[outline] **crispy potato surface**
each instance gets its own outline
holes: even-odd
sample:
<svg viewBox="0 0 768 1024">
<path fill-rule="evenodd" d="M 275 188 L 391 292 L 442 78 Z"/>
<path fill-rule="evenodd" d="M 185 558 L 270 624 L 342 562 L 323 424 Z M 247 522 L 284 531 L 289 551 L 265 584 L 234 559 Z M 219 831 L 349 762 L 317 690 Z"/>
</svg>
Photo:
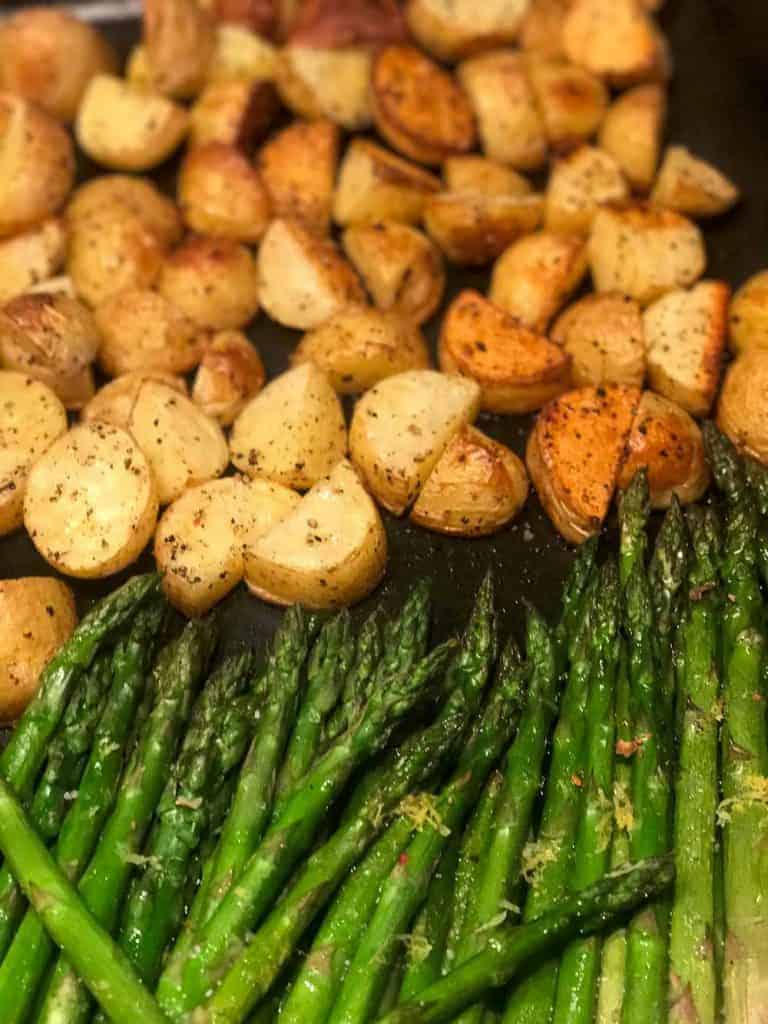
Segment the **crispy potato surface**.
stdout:
<svg viewBox="0 0 768 1024">
<path fill-rule="evenodd" d="M 259 309 L 259 276 L 255 260 L 247 248 L 233 240 L 206 236 L 191 236 L 173 251 L 162 266 L 158 286 L 160 292 L 166 299 L 198 324 L 218 330 L 242 328 L 255 317 Z"/>
<path fill-rule="evenodd" d="M 768 269 L 750 277 L 736 292 L 730 305 L 729 318 L 729 326 L 730 348 L 738 354 L 753 348 L 768 348 Z"/>
<path fill-rule="evenodd" d="M 584 68 L 566 61 L 532 55 L 527 58 L 526 65 L 534 95 L 542 116 L 546 135 L 550 145 L 555 151 L 567 151 L 591 139 L 596 133 L 604 118 L 609 99 L 608 92 L 600 79 Z"/>
<path fill-rule="evenodd" d="M 758 347 L 747 351 L 731 363 L 726 373 L 717 408 L 717 425 L 741 451 L 768 465 L 768 417 L 765 412 L 768 407 L 768 352 Z"/>
<path fill-rule="evenodd" d="M 248 400 L 258 393 L 264 385 L 266 377 L 262 361 L 256 348 L 241 331 L 218 331 L 206 342 L 202 358 L 195 377 L 192 394 L 193 400 L 210 416 L 214 417 L 224 426 L 230 426 Z"/>
<path fill-rule="evenodd" d="M 609 107 L 599 132 L 599 147 L 614 158 L 632 187 L 641 191 L 647 191 L 651 188 L 658 164 L 667 105 L 665 90 L 660 84 L 649 83 L 628 90 L 620 94 Z"/>
<path fill-rule="evenodd" d="M 565 18 L 563 26 L 563 47 L 569 59 L 597 74 L 605 77 L 617 86 L 625 86 L 657 77 L 661 58 L 659 37 L 652 21 L 638 0 L 574 0 Z"/>
<path fill-rule="evenodd" d="M 161 192 L 153 182 L 146 178 L 120 174 L 108 174 L 93 178 L 78 187 L 73 194 L 65 210 L 67 224 L 73 229 L 93 218 L 98 222 L 103 218 L 108 218 L 115 207 L 133 216 L 164 245 L 173 245 L 180 241 L 183 231 L 181 216 L 174 202 Z"/>
<path fill-rule="evenodd" d="M 738 188 L 723 174 L 709 163 L 695 156 L 684 146 L 668 146 L 651 195 L 652 202 L 695 218 L 704 218 L 719 215 L 729 210 L 738 202 L 740 195 Z"/>
<path fill-rule="evenodd" d="M 550 334 L 552 341 L 562 346 L 572 359 L 572 378 L 575 386 L 619 384 L 641 387 L 644 381 L 646 366 L 645 338 L 642 314 L 639 305 L 628 297 L 615 292 L 586 296 L 565 310 L 554 324 Z"/>
<path fill-rule="evenodd" d="M 67 236 L 64 221 L 60 218 L 50 218 L 33 228 L 12 237 L 0 241 L 0 304 L 26 292 L 49 279 L 60 271 L 65 262 Z"/>
<path fill-rule="evenodd" d="M 477 193 L 454 193 L 444 192 L 429 198 L 424 211 L 424 224 L 429 234 L 451 262 L 461 265 L 482 266 L 495 260 L 518 238 L 535 230 L 541 222 L 544 209 L 543 197 L 536 195 L 513 196 L 503 195 L 490 197 Z"/>
<path fill-rule="evenodd" d="M 581 233 L 588 234 L 597 211 L 603 204 L 628 198 L 629 189 L 617 162 L 608 154 L 593 146 L 583 146 L 555 163 L 547 185 L 545 223 L 548 230 L 566 233 Z"/>
<path fill-rule="evenodd" d="M 365 139 L 357 138 L 350 143 L 342 162 L 334 198 L 333 215 L 336 222 L 341 225 L 393 221 L 416 223 L 421 219 L 427 199 L 441 188 L 438 178 L 412 163 Z"/>
<path fill-rule="evenodd" d="M 528 7 L 528 0 L 488 0 L 480 5 L 470 0 L 407 0 L 406 17 L 409 29 L 419 44 L 441 61 L 452 61 L 497 46 L 512 43 L 516 40 Z"/>
<path fill-rule="evenodd" d="M 271 217 L 271 205 L 269 195 L 260 175 L 248 158 L 238 148 L 220 143 L 210 143 L 188 151 L 180 170 L 177 185 L 178 202 L 185 222 L 192 231 L 251 244 L 258 242 L 264 233 Z"/>
<path fill-rule="evenodd" d="M 211 81 L 202 91 L 190 111 L 189 141 L 193 147 L 215 142 L 238 147 L 246 152 L 265 137 L 278 111 L 279 105 L 275 88 L 271 82 L 235 77 Z"/>
<path fill-rule="evenodd" d="M 143 0 L 143 38 L 153 86 L 162 94 L 181 99 L 195 97 L 202 87 L 216 47 L 215 20 L 194 0 Z"/>
<path fill-rule="evenodd" d="M 475 154 L 451 157 L 443 163 L 443 174 L 446 192 L 468 192 L 490 197 L 503 196 L 523 196 L 532 193 L 532 185 L 525 177 L 503 163 Z"/>
<path fill-rule="evenodd" d="M 274 217 L 294 219 L 319 234 L 325 234 L 329 231 L 338 159 L 339 129 L 334 123 L 326 119 L 319 119 L 314 121 L 293 123 L 282 130 L 262 147 L 258 160 L 261 176 L 269 196 Z"/>
</svg>

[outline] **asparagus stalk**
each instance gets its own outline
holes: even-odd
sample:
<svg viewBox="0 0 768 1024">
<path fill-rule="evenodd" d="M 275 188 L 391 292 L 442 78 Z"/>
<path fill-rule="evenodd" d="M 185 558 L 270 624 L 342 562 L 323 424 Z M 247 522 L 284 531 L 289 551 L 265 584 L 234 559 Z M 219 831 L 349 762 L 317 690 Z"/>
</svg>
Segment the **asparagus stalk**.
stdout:
<svg viewBox="0 0 768 1024">
<path fill-rule="evenodd" d="M 345 679 L 341 696 L 335 708 L 330 714 L 324 724 L 323 733 L 323 741 L 325 748 L 345 730 L 350 720 L 354 720 L 364 706 L 374 677 L 375 670 L 382 657 L 382 641 L 380 625 L 381 614 L 378 608 L 363 623 L 356 643 L 354 661 Z"/>
<path fill-rule="evenodd" d="M 750 457 L 743 457 L 743 464 L 748 482 L 754 494 L 760 513 L 764 517 L 768 517 L 768 470 L 761 463 Z"/>
<path fill-rule="evenodd" d="M 654 651 L 660 677 L 667 722 L 672 722 L 674 715 L 675 673 L 674 645 L 675 631 L 680 618 L 683 588 L 687 577 L 688 561 L 688 539 L 685 521 L 678 499 L 673 496 L 673 501 L 662 522 L 648 570 L 654 614 Z"/>
<path fill-rule="evenodd" d="M 591 537 L 580 546 L 570 570 L 563 589 L 561 618 L 555 631 L 556 651 L 557 656 L 556 669 L 559 676 L 568 665 L 569 655 L 573 645 L 576 641 L 582 625 L 585 606 L 588 600 L 588 591 L 590 583 L 594 580 L 594 569 L 598 543 L 598 537 Z"/>
<path fill-rule="evenodd" d="M 619 503 L 620 536 L 619 571 L 621 584 L 625 587 L 640 565 L 644 565 L 647 549 L 647 526 L 650 513 L 650 503 L 647 470 L 643 468 L 636 473 L 627 489 L 622 494 Z"/>
</svg>

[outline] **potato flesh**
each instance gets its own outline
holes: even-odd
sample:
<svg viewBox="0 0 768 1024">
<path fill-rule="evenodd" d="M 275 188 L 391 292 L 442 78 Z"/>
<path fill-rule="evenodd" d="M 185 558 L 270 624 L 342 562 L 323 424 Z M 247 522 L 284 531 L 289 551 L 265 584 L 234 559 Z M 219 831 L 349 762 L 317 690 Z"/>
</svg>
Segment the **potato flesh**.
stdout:
<svg viewBox="0 0 768 1024">
<path fill-rule="evenodd" d="M 128 431 L 132 409 L 140 389 L 145 381 L 152 380 L 165 384 L 182 395 L 186 395 L 187 387 L 184 378 L 156 371 L 143 371 L 139 370 L 127 373 L 117 377 L 100 388 L 82 410 L 81 417 L 85 422 L 102 421 Z"/>
<path fill-rule="evenodd" d="M 30 230 L 0 242 L 0 305 L 25 292 L 56 274 L 63 267 L 66 253 L 66 233 L 63 221 L 57 218 L 53 218 Z"/>
<path fill-rule="evenodd" d="M 588 233 L 599 207 L 605 203 L 626 199 L 630 192 L 616 161 L 595 147 L 583 146 L 568 157 L 556 163 L 550 176 L 546 198 L 546 226 L 550 230 L 566 233 Z"/>
<path fill-rule="evenodd" d="M 348 148 L 341 165 L 334 200 L 333 214 L 335 222 L 342 226 L 388 221 L 416 224 L 420 221 L 428 198 L 440 189 L 439 180 L 416 165 L 367 140 L 354 140 Z"/>
<path fill-rule="evenodd" d="M 651 201 L 692 217 L 706 217 L 718 215 L 730 209 L 739 200 L 739 191 L 729 179 L 709 163 L 694 156 L 683 146 L 670 146 L 667 150 L 651 195 Z"/>
<path fill-rule="evenodd" d="M 643 321 L 640 308 L 634 300 L 620 294 L 588 295 L 563 312 L 554 325 L 551 334 L 552 340 L 563 347 L 573 359 L 572 373 L 574 386 L 624 384 L 638 387 L 642 386 L 646 369 L 646 360 Z"/>
<path fill-rule="evenodd" d="M 501 195 L 522 196 L 530 194 L 533 186 L 524 176 L 500 162 L 476 155 L 448 157 L 443 166 L 445 187 L 448 192 L 470 192 L 492 197 Z"/>
<path fill-rule="evenodd" d="M 195 377 L 192 395 L 194 401 L 210 416 L 214 417 L 224 426 L 230 426 L 249 399 L 261 390 L 265 381 L 265 370 L 258 352 L 245 335 L 237 331 L 223 331 L 215 334 L 207 344 Z"/>
<path fill-rule="evenodd" d="M 661 139 L 666 110 L 666 99 L 663 87 L 656 84 L 645 84 L 622 93 L 609 108 L 600 130 L 599 145 L 617 161 L 627 179 L 634 188 L 643 191 L 649 190 L 652 184 L 659 158 Z"/>
<path fill-rule="evenodd" d="M 371 66 L 371 54 L 367 48 L 355 47 L 336 49 L 320 49 L 290 44 L 283 49 L 275 65 L 274 77 L 281 98 L 287 107 L 300 117 L 309 118 L 326 117 L 350 131 L 366 128 L 371 122 L 370 88 Z"/>
</svg>

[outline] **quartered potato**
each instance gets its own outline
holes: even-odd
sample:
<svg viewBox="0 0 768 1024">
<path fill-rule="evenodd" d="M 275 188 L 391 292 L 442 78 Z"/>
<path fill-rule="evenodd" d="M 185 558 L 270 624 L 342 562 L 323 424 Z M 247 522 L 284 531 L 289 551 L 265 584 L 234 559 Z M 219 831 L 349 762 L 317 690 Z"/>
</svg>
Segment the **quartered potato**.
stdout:
<svg viewBox="0 0 768 1024">
<path fill-rule="evenodd" d="M 768 271 L 764 270 L 750 277 L 736 292 L 730 305 L 729 320 L 730 348 L 738 354 L 753 348 L 768 348 Z"/>
<path fill-rule="evenodd" d="M 229 426 L 249 400 L 261 390 L 266 380 L 264 367 L 258 352 L 245 335 L 238 331 L 218 331 L 206 341 L 202 357 L 195 376 L 192 393 L 193 400 L 210 416 L 216 419 L 224 426 Z"/>
<path fill-rule="evenodd" d="M 81 419 L 87 422 L 102 421 L 128 431 L 132 409 L 139 391 L 145 381 L 150 380 L 164 384 L 183 395 L 187 395 L 187 385 L 183 377 L 157 371 L 145 371 L 137 370 L 122 375 L 102 386 L 82 409 Z"/>
<path fill-rule="evenodd" d="M 37 550 L 57 571 L 79 578 L 102 578 L 120 571 L 136 559 L 152 536 L 157 519 L 158 501 L 153 472 L 138 445 L 126 431 L 102 422 L 77 425 L 52 444 L 35 464 L 30 472 L 24 504 L 24 524 Z"/>
<path fill-rule="evenodd" d="M 443 321 L 439 344 L 440 367 L 445 372 L 471 378 L 481 387 L 481 408 L 489 412 L 519 414 L 533 411 L 569 387 L 571 379 L 571 361 L 568 355 L 542 335 L 521 325 L 519 321 L 475 291 L 463 291 L 451 304 Z"/>
<path fill-rule="evenodd" d="M 297 220 L 307 228 L 321 234 L 327 234 L 329 230 L 338 159 L 339 141 L 339 128 L 326 118 L 307 122 L 298 121 L 283 129 L 262 147 L 258 160 L 261 176 L 269 196 L 274 217 Z"/>
<path fill-rule="evenodd" d="M 301 0 L 277 0 L 281 7 L 289 7 L 290 30 L 289 41 L 311 46 L 340 47 L 359 44 L 376 46 L 387 43 L 403 41 L 407 35 L 407 27 L 400 8 L 399 0 L 314 0 L 308 3 Z"/>
<path fill-rule="evenodd" d="M 480 388 L 474 381 L 429 370 L 412 370 L 386 379 L 367 392 L 357 403 L 350 430 L 350 452 L 369 489 L 383 506 L 398 515 L 403 513 L 414 500 L 454 434 L 464 425 L 475 420 L 480 404 Z"/>
<path fill-rule="evenodd" d="M 255 33 L 259 33 L 268 37 L 273 35 L 277 26 L 278 15 L 276 3 L 272 0 L 201 0 L 201 6 L 210 12 L 219 24 L 226 24 L 239 25 Z"/>
<path fill-rule="evenodd" d="M 661 45 L 657 30 L 639 0 L 574 0 L 563 23 L 563 47 L 569 59 L 621 87 L 657 77 L 659 70 Z"/>
<path fill-rule="evenodd" d="M 747 351 L 730 364 L 725 376 L 717 408 L 717 425 L 733 442 L 739 450 L 768 465 L 768 417 L 765 412 L 768 407 L 768 352 L 758 347 Z"/>
<path fill-rule="evenodd" d="M 194 0 L 143 0 L 143 38 L 152 84 L 156 90 L 164 95 L 184 99 L 196 96 L 204 84 L 209 64 L 216 48 L 216 31 L 214 19 Z"/>
<path fill-rule="evenodd" d="M 263 235 L 271 216 L 270 198 L 259 174 L 249 159 L 238 148 L 220 143 L 210 143 L 188 151 L 180 169 L 177 185 L 178 202 L 186 225 L 195 232 L 247 243 L 256 243 Z"/>
<path fill-rule="evenodd" d="M 600 147 L 614 158 L 632 187 L 641 191 L 647 191 L 651 188 L 658 164 L 667 105 L 665 89 L 659 84 L 646 84 L 631 89 L 619 95 L 608 109 L 598 137 Z"/>
<path fill-rule="evenodd" d="M 476 193 L 438 193 L 428 200 L 424 212 L 424 223 L 427 231 L 451 262 L 461 265 L 483 266 L 496 259 L 518 238 L 535 230 L 541 222 L 544 208 L 543 197 L 536 195 L 513 196 L 503 195 L 491 197 Z"/>
<path fill-rule="evenodd" d="M 63 220 L 59 218 L 50 218 L 39 225 L 22 233 L 0 241 L 0 303 L 4 303 L 52 277 L 63 267 L 66 253 L 66 230 Z"/>
<path fill-rule="evenodd" d="M 600 209 L 594 220 L 589 242 L 589 262 L 596 291 L 623 292 L 645 306 L 669 290 L 690 286 L 703 274 L 706 264 L 706 253 L 703 238 L 697 226 L 684 217 L 670 210 L 657 209 L 638 203 Z"/>
<path fill-rule="evenodd" d="M 737 203 L 740 195 L 738 188 L 724 175 L 709 163 L 695 156 L 683 146 L 669 146 L 666 151 L 650 198 L 652 202 L 695 218 L 715 216 L 728 211 Z"/>
<path fill-rule="evenodd" d="M 434 175 L 366 139 L 356 138 L 350 143 L 342 162 L 334 198 L 333 213 L 335 221 L 341 225 L 378 222 L 382 220 L 415 223 L 421 219 L 427 199 L 440 190 L 440 182 Z"/>
<path fill-rule="evenodd" d="M 533 92 L 541 113 L 547 138 L 551 147 L 558 151 L 566 151 L 592 138 L 596 133 L 605 115 L 609 99 L 607 90 L 601 80 L 582 67 L 563 60 L 555 60 L 532 55 L 527 59 L 526 64 Z"/>
<path fill-rule="evenodd" d="M 521 49 L 548 58 L 555 58 L 563 56 L 562 30 L 566 14 L 571 6 L 571 0 L 530 0 L 527 11 L 521 27 L 519 39 Z"/>
<path fill-rule="evenodd" d="M 516 241 L 500 258 L 494 266 L 489 294 L 489 298 L 525 325 L 542 332 L 546 330 L 548 323 L 582 281 L 587 269 L 586 243 L 579 235 L 567 235 L 542 231 Z"/>
<path fill-rule="evenodd" d="M 419 324 L 429 319 L 440 305 L 445 285 L 445 276 L 442 258 L 436 246 L 419 230 L 408 225 L 388 221 L 372 224 L 355 225 L 346 229 L 342 237 L 343 248 L 362 279 L 376 306 L 381 310 L 395 312 Z"/>
<path fill-rule="evenodd" d="M 314 363 L 305 363 L 276 377 L 254 398 L 245 406 L 235 421 L 230 438 L 230 454 L 232 462 L 240 471 L 253 478 L 263 478 L 297 489 L 307 489 L 329 473 L 333 466 L 347 454 L 347 429 L 340 402 L 327 376 Z"/>
<path fill-rule="evenodd" d="M 654 390 L 676 402 L 693 415 L 707 416 L 717 393 L 724 355 L 730 288 L 722 281 L 702 281 L 689 291 L 680 290 L 670 292 L 649 306 L 644 315 L 644 325 L 649 383 Z"/>
<path fill-rule="evenodd" d="M 376 587 L 385 572 L 387 553 L 386 535 L 378 511 L 349 462 L 343 460 L 334 468 L 329 476 L 316 484 L 290 514 L 246 550 L 246 584 L 256 596 L 276 604 L 300 603 L 306 607 L 320 609 L 348 605 L 359 601 Z"/>
<path fill-rule="evenodd" d="M 345 394 L 353 394 L 363 392 L 385 378 L 408 370 L 426 368 L 430 364 L 428 348 L 419 328 L 413 322 L 397 313 L 387 313 L 361 305 L 348 307 L 331 317 L 327 322 L 304 335 L 291 357 L 294 364 L 312 362 L 324 372 L 337 392 Z"/>
<path fill-rule="evenodd" d="M 406 17 L 411 33 L 426 50 L 442 61 L 453 61 L 465 56 L 515 41 L 527 10 L 529 0 L 487 0 L 479 4 L 471 0 L 407 0 Z"/>
<path fill-rule="evenodd" d="M 274 80 L 283 103 L 297 116 L 308 119 L 328 118 L 349 131 L 364 129 L 370 125 L 372 118 L 370 88 L 372 58 L 369 48 L 360 46 L 328 49 L 290 44 L 281 50 L 274 67 Z"/>
<path fill-rule="evenodd" d="M 200 146 L 214 142 L 237 147 L 246 151 L 265 137 L 277 113 L 279 106 L 275 89 L 271 82 L 235 77 L 210 82 L 202 91 L 190 111 L 189 141 L 192 146 Z"/>
<path fill-rule="evenodd" d="M 275 76 L 278 59 L 278 54 L 274 45 L 262 35 L 241 25 L 233 24 L 220 24 L 216 31 L 216 45 L 206 72 L 207 83 L 236 79 L 246 80 L 251 82 L 272 80 Z"/>
<path fill-rule="evenodd" d="M 598 209 L 602 204 L 628 198 L 629 190 L 618 164 L 610 155 L 595 147 L 584 145 L 555 163 L 551 172 L 547 188 L 545 221 L 547 229 L 558 232 L 588 234 Z"/>
<path fill-rule="evenodd" d="M 118 221 L 121 213 L 129 213 L 135 218 L 164 245 L 174 245 L 181 239 L 183 231 L 181 216 L 174 202 L 162 193 L 153 182 L 146 178 L 120 174 L 101 175 L 84 183 L 75 190 L 65 210 L 67 224 L 72 228 L 78 228 L 93 218 L 98 223 L 106 218 L 108 222 L 116 207 Z"/>
<path fill-rule="evenodd" d="M 419 525 L 441 533 L 463 536 L 482 536 L 496 532 L 513 519 L 524 505 L 528 492 L 528 477 L 523 463 L 509 448 L 483 434 L 473 426 L 464 426 L 452 439 L 424 485 L 411 512 L 411 519 Z"/>
<path fill-rule="evenodd" d="M 587 385 L 620 384 L 641 387 L 644 381 L 646 366 L 645 334 L 641 309 L 633 299 L 618 293 L 605 293 L 586 296 L 565 310 L 553 325 L 550 335 L 552 341 L 561 346 L 571 356 L 573 384 L 578 387 Z"/>
<path fill-rule="evenodd" d="M 145 380 L 140 387 L 131 412 L 129 423 L 130 432 L 150 464 L 157 488 L 157 496 L 161 505 L 169 504 L 181 495 L 187 488 L 221 476 L 229 462 L 227 443 L 220 426 L 214 419 L 208 416 L 193 402 L 174 388 L 155 380 Z"/>
<path fill-rule="evenodd" d="M 320 325 L 348 304 L 364 301 L 364 293 L 355 272 L 330 240 L 322 239 L 292 220 L 275 219 L 270 225 L 261 243 L 258 256 L 258 290 L 261 304 L 272 319 L 286 326 L 306 330 Z"/>
<path fill-rule="evenodd" d="M 451 157 L 443 163 L 443 176 L 446 192 L 468 192 L 490 197 L 503 196 L 523 196 L 532 193 L 532 186 L 526 178 L 511 168 L 502 163 L 479 155 L 471 155 Z"/>
</svg>

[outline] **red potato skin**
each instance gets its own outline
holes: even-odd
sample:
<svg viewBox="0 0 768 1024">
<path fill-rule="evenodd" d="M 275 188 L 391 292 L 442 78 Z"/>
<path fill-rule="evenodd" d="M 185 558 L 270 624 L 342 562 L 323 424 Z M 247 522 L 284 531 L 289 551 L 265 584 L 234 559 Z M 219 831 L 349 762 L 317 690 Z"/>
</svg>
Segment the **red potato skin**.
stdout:
<svg viewBox="0 0 768 1024">
<path fill-rule="evenodd" d="M 272 37 L 276 34 L 277 26 L 277 13 L 275 0 L 216 0 L 212 10 L 217 21 L 224 23 L 240 25 L 261 35 Z"/>
<path fill-rule="evenodd" d="M 289 36 L 289 43 L 303 46 L 332 49 L 367 44 L 405 42 L 408 36 L 405 20 L 396 0 L 304 0 L 299 10 Z"/>
</svg>

